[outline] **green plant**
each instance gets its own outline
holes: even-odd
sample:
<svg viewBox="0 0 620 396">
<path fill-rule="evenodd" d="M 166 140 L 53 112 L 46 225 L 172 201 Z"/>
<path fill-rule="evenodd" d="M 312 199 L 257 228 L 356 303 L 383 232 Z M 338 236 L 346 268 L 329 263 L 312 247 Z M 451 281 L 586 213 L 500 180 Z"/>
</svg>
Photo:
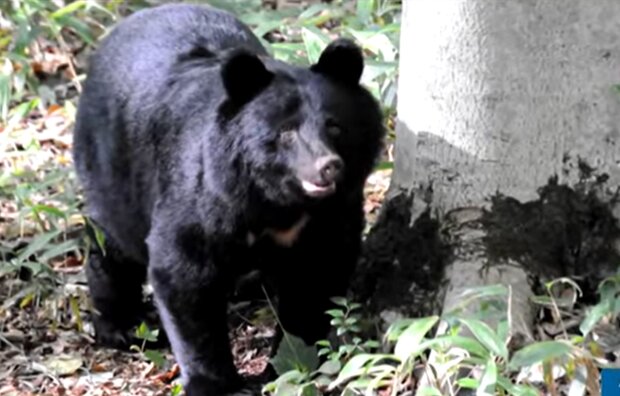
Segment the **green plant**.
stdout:
<svg viewBox="0 0 620 396">
<path fill-rule="evenodd" d="M 606 278 L 598 285 L 598 291 L 600 298 L 598 303 L 589 309 L 585 318 L 580 327 L 581 332 L 584 337 L 588 336 L 598 323 L 604 320 L 613 323 L 617 321 L 620 310 L 620 272 L 614 275 Z"/>
<path fill-rule="evenodd" d="M 16 169 L 0 180 L 0 198 L 14 203 L 12 226 L 5 227 L 3 239 L 0 243 L 0 277 L 12 274 L 19 274 L 22 280 L 29 282 L 28 286 L 15 295 L 10 296 L 3 304 L 4 308 L 19 300 L 21 306 L 25 306 L 26 302 L 33 300 L 35 296 L 55 291 L 62 280 L 52 268 L 52 263 L 61 263 L 70 256 L 81 258 L 82 245 L 80 232 L 75 232 L 81 221 L 79 213 L 77 196 L 74 181 L 68 168 L 59 167 L 55 170 L 38 172 L 26 169 Z"/>
<path fill-rule="evenodd" d="M 336 334 L 340 339 L 340 345 L 336 349 L 329 340 L 318 341 L 317 345 L 322 348 L 318 352 L 318 356 L 326 356 L 328 360 L 340 363 L 342 360 L 347 360 L 356 353 L 363 353 L 379 347 L 380 345 L 376 340 L 369 340 L 363 341 L 360 335 L 361 331 L 359 324 L 361 317 L 358 312 L 362 304 L 349 302 L 346 298 L 337 297 L 332 300 L 339 308 L 329 310 L 325 313 L 332 317 L 330 324 L 336 330 Z"/>
<path fill-rule="evenodd" d="M 68 57 L 67 66 L 75 79 L 77 75 L 71 54 L 72 50 L 70 44 L 77 40 L 87 45 L 94 45 L 97 36 L 105 31 L 104 24 L 108 24 L 116 18 L 111 10 L 117 2 L 110 2 L 106 7 L 93 0 L 80 0 L 69 2 L 45 0 L 13 0 L 3 2 L 0 6 L 4 24 L 0 30 L 0 57 L 2 63 L 0 67 L 0 120 L 7 121 L 11 104 L 26 101 L 26 106 L 21 108 L 17 107 L 13 112 L 13 116 L 20 113 L 24 116 L 35 107 L 45 108 L 51 103 L 56 103 L 55 95 L 49 88 L 40 85 L 36 74 L 45 62 L 46 57 L 60 53 Z"/>
<path fill-rule="evenodd" d="M 182 385 L 179 383 L 175 383 L 171 388 L 170 396 L 180 396 L 183 389 Z"/>
<path fill-rule="evenodd" d="M 378 342 L 371 340 L 364 341 L 359 337 L 360 329 L 359 325 L 360 317 L 357 311 L 361 308 L 361 304 L 350 302 L 346 298 L 339 297 L 331 299 L 337 307 L 326 311 L 327 315 L 331 316 L 331 325 L 335 330 L 341 345 L 335 346 L 328 340 L 323 340 L 316 343 L 320 348 L 317 353 L 316 348 L 307 346 L 299 339 L 287 333 L 276 355 L 271 363 L 276 371 L 280 376 L 276 381 L 265 386 L 265 391 L 275 395 L 318 395 L 320 390 L 326 388 L 340 371 L 343 363 L 357 354 L 369 352 L 379 346 Z M 321 365 L 317 357 L 322 357 L 326 359 Z"/>
<path fill-rule="evenodd" d="M 159 329 L 150 329 L 146 323 L 142 322 L 135 331 L 135 337 L 143 341 L 140 346 L 135 345 L 131 345 L 130 349 L 140 354 L 142 358 L 153 363 L 156 367 L 160 368 L 164 366 L 166 362 L 164 355 L 160 352 L 156 350 L 148 349 L 146 347 L 147 342 L 156 342 L 159 334 Z"/>
<path fill-rule="evenodd" d="M 580 327 L 583 336 L 568 334 L 566 330 L 556 339 L 535 342 L 520 348 L 511 350 L 512 331 L 508 313 L 511 295 L 509 289 L 502 285 L 489 286 L 468 290 L 463 294 L 460 306 L 440 316 L 400 320 L 391 324 L 384 336 L 383 349 L 390 352 L 371 352 L 358 347 L 360 340 L 345 345 L 345 349 L 333 350 L 328 342 L 322 341 L 320 354 L 328 359 L 313 372 L 286 371 L 264 390 L 276 395 L 377 395 L 400 395 L 412 391 L 413 373 L 416 368 L 424 368 L 426 379 L 417 390 L 421 395 L 435 395 L 456 394 L 462 389 L 475 390 L 477 395 L 538 395 L 541 387 L 554 390 L 559 372 L 574 392 L 587 388 L 592 391 L 598 380 L 597 366 L 606 364 L 600 352 L 601 346 L 586 337 L 602 321 L 616 319 L 618 312 L 618 297 L 620 293 L 620 274 L 604 279 L 599 288 L 601 301 L 589 310 Z M 557 313 L 565 307 L 572 307 L 580 290 L 573 281 L 563 278 L 546 283 L 547 296 L 537 296 L 534 301 Z M 333 318 L 332 323 L 342 336 L 348 334 L 350 342 L 355 336 L 354 320 L 347 321 L 358 306 L 339 299 L 341 309 L 328 311 Z M 430 331 L 438 325 L 441 333 L 431 337 Z M 566 287 L 574 289 L 574 297 L 564 291 Z M 543 374 L 534 384 L 528 378 L 538 378 L 538 372 Z M 477 304 L 473 312 L 464 308 Z M 570 297 L 557 298 L 559 294 Z"/>
</svg>

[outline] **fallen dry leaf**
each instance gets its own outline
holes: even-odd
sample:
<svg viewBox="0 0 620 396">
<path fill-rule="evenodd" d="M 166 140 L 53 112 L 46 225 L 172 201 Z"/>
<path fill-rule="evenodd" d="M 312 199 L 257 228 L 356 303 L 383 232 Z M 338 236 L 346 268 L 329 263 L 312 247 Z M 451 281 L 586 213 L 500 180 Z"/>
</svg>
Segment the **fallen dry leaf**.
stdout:
<svg viewBox="0 0 620 396">
<path fill-rule="evenodd" d="M 59 356 L 53 356 L 43 362 L 43 366 L 56 375 L 63 376 L 74 374 L 83 364 L 83 359 L 77 356 L 65 355 L 61 355 Z"/>
</svg>

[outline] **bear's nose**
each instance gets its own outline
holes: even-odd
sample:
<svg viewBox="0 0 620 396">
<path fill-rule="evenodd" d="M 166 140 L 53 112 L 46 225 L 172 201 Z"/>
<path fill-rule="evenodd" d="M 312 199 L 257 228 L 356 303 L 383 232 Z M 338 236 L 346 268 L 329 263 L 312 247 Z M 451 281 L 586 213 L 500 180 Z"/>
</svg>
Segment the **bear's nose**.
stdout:
<svg viewBox="0 0 620 396">
<path fill-rule="evenodd" d="M 343 161 L 339 157 L 334 155 L 331 155 L 320 158 L 317 162 L 317 166 L 322 180 L 324 184 L 331 184 L 336 181 L 339 177 L 341 173 L 344 166 Z"/>
</svg>

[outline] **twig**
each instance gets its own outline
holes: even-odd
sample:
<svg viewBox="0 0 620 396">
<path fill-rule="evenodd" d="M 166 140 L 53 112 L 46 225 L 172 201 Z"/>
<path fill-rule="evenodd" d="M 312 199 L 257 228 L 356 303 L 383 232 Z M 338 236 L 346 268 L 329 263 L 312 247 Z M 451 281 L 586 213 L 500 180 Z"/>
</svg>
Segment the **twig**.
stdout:
<svg viewBox="0 0 620 396">
<path fill-rule="evenodd" d="M 1 332 L 0 334 L 0 342 L 2 342 L 4 343 L 11 348 L 17 351 L 22 352 L 22 350 L 9 341 L 6 337 L 5 338 Z"/>
<path fill-rule="evenodd" d="M 69 54 L 69 58 L 68 67 L 72 75 L 72 80 L 76 87 L 76 89 L 80 94 L 82 91 L 82 86 L 77 77 L 78 75 L 75 68 L 73 60 L 73 55 L 65 41 L 60 32 L 57 37 L 58 42 L 62 50 Z"/>
</svg>

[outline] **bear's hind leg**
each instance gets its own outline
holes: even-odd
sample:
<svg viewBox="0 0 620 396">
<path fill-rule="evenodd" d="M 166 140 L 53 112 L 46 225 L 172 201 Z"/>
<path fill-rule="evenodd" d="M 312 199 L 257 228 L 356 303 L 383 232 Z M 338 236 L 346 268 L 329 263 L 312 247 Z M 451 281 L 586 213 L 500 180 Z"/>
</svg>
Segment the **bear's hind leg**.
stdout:
<svg viewBox="0 0 620 396">
<path fill-rule="evenodd" d="M 104 251 L 97 248 L 91 250 L 86 268 L 86 272 L 91 298 L 96 311 L 93 318 L 97 342 L 104 346 L 121 349 L 128 349 L 131 342 L 131 331 L 134 326 L 140 323 L 144 316 L 146 307 L 143 301 L 142 286 L 146 279 L 146 266 L 125 257 L 110 239 L 106 238 Z"/>
</svg>

